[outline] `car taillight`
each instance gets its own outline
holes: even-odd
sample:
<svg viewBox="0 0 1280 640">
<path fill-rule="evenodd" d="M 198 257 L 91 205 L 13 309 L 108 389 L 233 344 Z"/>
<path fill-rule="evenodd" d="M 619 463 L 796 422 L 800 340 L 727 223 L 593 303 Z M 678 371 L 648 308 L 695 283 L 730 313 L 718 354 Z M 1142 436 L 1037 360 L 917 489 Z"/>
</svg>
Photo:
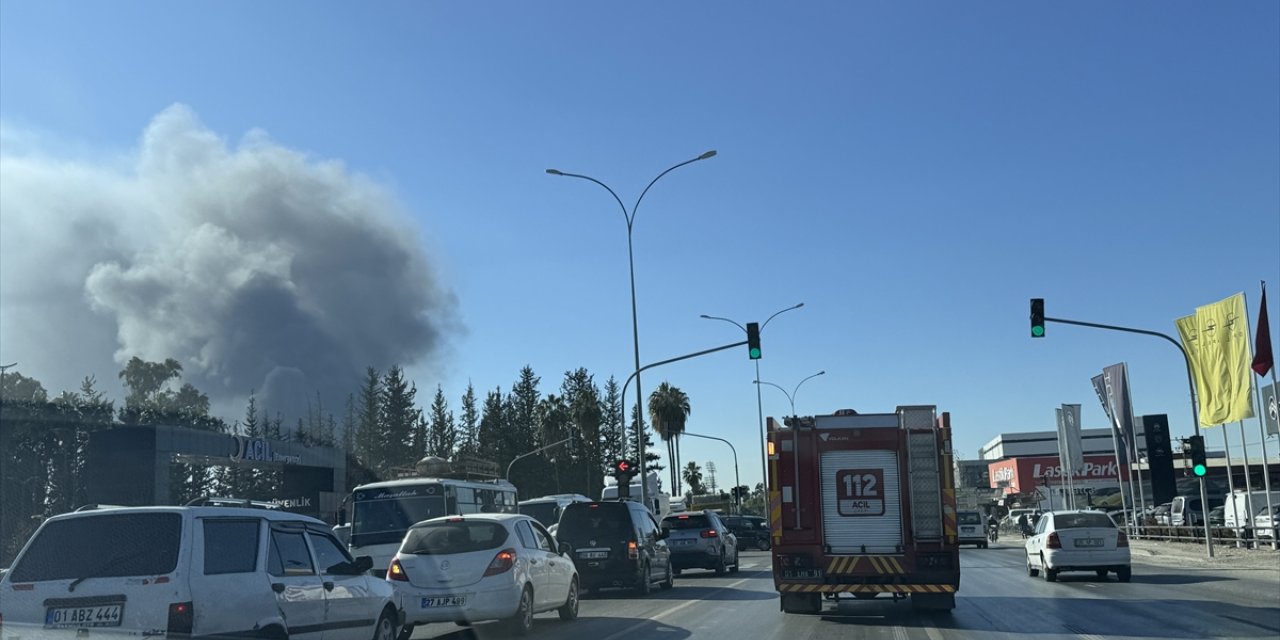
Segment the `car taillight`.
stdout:
<svg viewBox="0 0 1280 640">
<path fill-rule="evenodd" d="M 168 634 L 190 634 L 193 627 L 194 611 L 192 602 L 178 602 L 169 604 L 167 630 Z"/>
<path fill-rule="evenodd" d="M 487 568 L 483 575 L 486 576 L 498 575 L 509 570 L 515 565 L 516 553 L 512 547 L 501 551 L 496 555 Z"/>
<path fill-rule="evenodd" d="M 638 559 L 639 557 L 638 545 L 636 541 L 628 541 L 627 546 L 629 559 Z"/>
<path fill-rule="evenodd" d="M 398 559 L 393 559 L 387 571 L 386 576 L 386 580 L 408 582 L 407 574 L 406 573 Z"/>
<path fill-rule="evenodd" d="M 718 536 L 717 530 L 711 529 L 713 530 L 705 530 L 701 532 L 701 537 L 706 538 L 714 538 Z"/>
<path fill-rule="evenodd" d="M 1050 549 L 1061 549 L 1061 543 L 1058 534 L 1055 532 L 1053 532 L 1048 535 L 1046 547 Z"/>
<path fill-rule="evenodd" d="M 1117 547 L 1128 547 L 1129 545 L 1126 534 L 1123 532 L 1118 532 L 1117 543 L 1116 542 Z"/>
</svg>

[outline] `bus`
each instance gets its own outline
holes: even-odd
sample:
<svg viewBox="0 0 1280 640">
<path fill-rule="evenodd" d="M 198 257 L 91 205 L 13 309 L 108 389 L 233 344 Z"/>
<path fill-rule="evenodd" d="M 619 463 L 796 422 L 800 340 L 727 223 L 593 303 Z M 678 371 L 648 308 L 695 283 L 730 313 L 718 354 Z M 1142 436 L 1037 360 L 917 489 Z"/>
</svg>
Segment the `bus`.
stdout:
<svg viewBox="0 0 1280 640">
<path fill-rule="evenodd" d="M 483 481 L 442 478 L 407 478 L 359 485 L 352 491 L 349 548 L 353 556 L 370 555 L 374 563 L 371 574 L 382 577 L 397 551 L 409 527 L 419 522 L 442 516 L 478 513 L 515 513 L 517 509 L 517 492 L 515 486 L 505 480 Z"/>
</svg>

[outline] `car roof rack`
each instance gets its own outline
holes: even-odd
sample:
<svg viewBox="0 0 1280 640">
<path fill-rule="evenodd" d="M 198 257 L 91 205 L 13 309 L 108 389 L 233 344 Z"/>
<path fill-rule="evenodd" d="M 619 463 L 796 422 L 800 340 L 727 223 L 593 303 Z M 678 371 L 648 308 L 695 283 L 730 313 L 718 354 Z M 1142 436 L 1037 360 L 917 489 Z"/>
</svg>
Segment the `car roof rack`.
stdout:
<svg viewBox="0 0 1280 640">
<path fill-rule="evenodd" d="M 74 510 L 74 512 L 83 512 L 104 509 L 111 509 L 126 508 L 126 505 L 98 504 L 86 504 Z"/>
<path fill-rule="evenodd" d="M 230 497 L 204 496 L 188 501 L 184 506 L 207 506 L 228 507 L 255 508 L 271 510 L 281 510 L 280 505 L 271 502 L 257 501 L 246 499 Z"/>
</svg>

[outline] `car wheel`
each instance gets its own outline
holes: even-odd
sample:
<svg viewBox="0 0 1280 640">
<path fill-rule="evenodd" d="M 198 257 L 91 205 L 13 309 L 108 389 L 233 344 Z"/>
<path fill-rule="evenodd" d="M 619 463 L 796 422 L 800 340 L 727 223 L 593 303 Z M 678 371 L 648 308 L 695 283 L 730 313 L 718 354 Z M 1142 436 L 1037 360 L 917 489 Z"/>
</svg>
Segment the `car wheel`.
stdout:
<svg viewBox="0 0 1280 640">
<path fill-rule="evenodd" d="M 758 538 L 756 542 L 756 546 L 758 550 L 763 551 L 767 551 L 770 547 L 770 543 L 768 538 Z"/>
<path fill-rule="evenodd" d="M 1058 574 L 1058 571 L 1049 567 L 1041 555 L 1041 564 L 1045 581 L 1050 582 L 1056 582 Z"/>
<path fill-rule="evenodd" d="M 733 573 L 737 573 L 740 568 L 740 559 L 738 554 L 735 549 L 735 554 L 733 564 L 730 570 Z"/>
<path fill-rule="evenodd" d="M 1131 567 L 1125 565 L 1125 567 L 1116 568 L 1116 572 L 1118 580 L 1125 583 L 1130 582 L 1131 576 Z"/>
<path fill-rule="evenodd" d="M 384 610 L 379 617 L 375 626 L 373 640 L 397 640 L 398 636 L 395 626 L 395 615 L 390 611 Z M 412 632 L 412 627 L 410 627 L 410 635 Z"/>
<path fill-rule="evenodd" d="M 1101 579 L 1105 579 L 1107 577 L 1108 571 L 1107 569 L 1097 569 L 1095 573 L 1096 573 L 1097 578 Z"/>
<path fill-rule="evenodd" d="M 532 589 L 526 586 L 521 593 L 520 600 L 515 614 L 507 620 L 507 630 L 511 635 L 522 636 L 526 636 L 532 631 L 533 623 L 533 598 Z"/>
<path fill-rule="evenodd" d="M 634 591 L 639 595 L 646 596 L 652 592 L 652 577 L 649 566 L 647 564 L 642 567 L 640 574 L 639 581 Z"/>
<path fill-rule="evenodd" d="M 673 588 L 674 584 L 673 580 L 674 572 L 672 568 L 669 565 L 668 567 L 665 580 L 660 584 L 660 588 L 664 590 L 668 590 Z"/>
<path fill-rule="evenodd" d="M 578 583 L 575 578 L 571 582 L 567 598 L 564 604 L 558 609 L 558 613 L 561 620 L 570 621 L 577 619 L 579 606 L 579 592 Z"/>
<path fill-rule="evenodd" d="M 407 640 L 411 637 L 414 630 L 414 625 L 407 625 L 402 626 L 398 635 L 397 636 L 397 640 Z"/>
<path fill-rule="evenodd" d="M 1027 569 L 1029 577 L 1035 577 L 1039 575 L 1039 570 L 1032 565 L 1031 558 L 1028 554 L 1027 559 Z"/>
<path fill-rule="evenodd" d="M 718 558 L 714 567 L 715 575 L 724 575 L 726 572 L 726 562 L 722 551 L 722 553 Z"/>
</svg>

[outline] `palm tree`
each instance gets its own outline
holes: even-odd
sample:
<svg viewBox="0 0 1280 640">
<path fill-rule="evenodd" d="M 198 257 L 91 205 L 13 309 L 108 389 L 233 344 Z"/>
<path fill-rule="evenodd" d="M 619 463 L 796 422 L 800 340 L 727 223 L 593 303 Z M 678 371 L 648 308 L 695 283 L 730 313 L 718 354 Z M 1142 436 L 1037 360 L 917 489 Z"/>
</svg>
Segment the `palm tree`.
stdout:
<svg viewBox="0 0 1280 640">
<path fill-rule="evenodd" d="M 691 411 L 688 395 L 664 380 L 649 397 L 649 415 L 651 423 L 661 439 L 667 443 L 672 479 L 673 495 L 680 494 L 679 455 L 679 436 L 684 432 L 687 419 Z"/>
<path fill-rule="evenodd" d="M 702 472 L 697 463 L 691 461 L 684 467 L 683 472 L 684 479 L 688 484 L 693 495 L 702 495 L 706 493 L 706 490 L 702 483 Z"/>
</svg>

